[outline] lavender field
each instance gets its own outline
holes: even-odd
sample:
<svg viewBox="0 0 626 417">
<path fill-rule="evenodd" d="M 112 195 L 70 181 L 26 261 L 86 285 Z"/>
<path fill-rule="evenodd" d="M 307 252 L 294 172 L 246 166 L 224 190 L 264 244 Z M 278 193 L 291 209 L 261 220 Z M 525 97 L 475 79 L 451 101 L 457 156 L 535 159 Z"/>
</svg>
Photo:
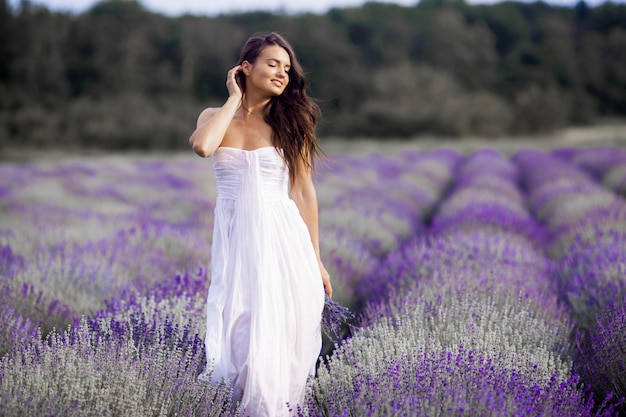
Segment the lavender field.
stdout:
<svg viewBox="0 0 626 417">
<path fill-rule="evenodd" d="M 361 156 L 332 155 L 316 176 L 320 213 L 320 241 L 323 259 L 333 278 L 334 299 L 355 312 L 358 319 L 343 328 L 343 338 L 334 349 L 328 340 L 306 404 L 294 406 L 294 414 L 314 416 L 625 416 L 626 374 L 626 150 L 615 148 L 561 148 L 543 151 L 527 149 L 506 156 L 490 148 L 464 153 L 448 149 L 407 150 L 386 156 L 374 153 Z M 195 379 L 204 364 L 203 339 L 215 187 L 209 160 L 179 154 L 169 157 L 119 155 L 48 162 L 0 163 L 0 321 L 0 416 L 238 416 L 228 385 L 212 385 Z"/>
</svg>

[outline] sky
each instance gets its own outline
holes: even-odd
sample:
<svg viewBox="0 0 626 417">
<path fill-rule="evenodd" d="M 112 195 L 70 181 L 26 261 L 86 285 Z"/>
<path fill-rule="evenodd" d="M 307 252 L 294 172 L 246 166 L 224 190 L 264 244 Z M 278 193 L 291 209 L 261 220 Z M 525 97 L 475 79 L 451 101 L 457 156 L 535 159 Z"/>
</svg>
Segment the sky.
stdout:
<svg viewBox="0 0 626 417">
<path fill-rule="evenodd" d="M 304 12 L 323 13 L 334 7 L 352 7 L 362 5 L 366 0 L 140 0 L 141 4 L 148 9 L 155 12 L 171 16 L 177 16 L 185 13 L 211 16 L 220 14 L 262 10 L 272 12 L 300 13 Z M 98 0 L 31 0 L 31 4 L 41 4 L 52 10 L 80 13 L 88 9 L 95 4 Z M 377 0 L 386 3 L 394 3 L 406 6 L 414 6 L 418 0 Z M 577 0 L 548 0 L 549 4 L 560 5 L 574 5 Z M 493 3 L 495 0 L 465 0 L 471 3 Z M 601 0 L 586 0 L 588 5 L 594 5 L 604 2 Z M 9 0 L 9 4 L 15 8 L 21 0 Z M 617 0 L 616 2 L 621 3 L 626 0 Z"/>
</svg>

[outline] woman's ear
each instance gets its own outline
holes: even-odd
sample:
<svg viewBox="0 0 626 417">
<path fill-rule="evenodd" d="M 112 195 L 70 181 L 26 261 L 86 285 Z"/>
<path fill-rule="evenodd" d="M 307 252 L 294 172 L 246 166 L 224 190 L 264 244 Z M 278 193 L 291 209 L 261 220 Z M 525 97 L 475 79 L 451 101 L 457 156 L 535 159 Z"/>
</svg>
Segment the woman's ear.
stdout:
<svg viewBox="0 0 626 417">
<path fill-rule="evenodd" d="M 247 61 L 243 61 L 241 65 L 242 67 L 242 72 L 247 76 L 250 74 L 251 68 L 252 65 Z"/>
</svg>

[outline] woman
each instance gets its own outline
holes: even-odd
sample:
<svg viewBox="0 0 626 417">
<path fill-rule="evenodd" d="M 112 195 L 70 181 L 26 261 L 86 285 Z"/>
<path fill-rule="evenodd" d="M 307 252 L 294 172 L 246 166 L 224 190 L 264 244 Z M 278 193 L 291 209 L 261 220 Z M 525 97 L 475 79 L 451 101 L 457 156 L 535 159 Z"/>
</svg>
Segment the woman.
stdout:
<svg viewBox="0 0 626 417">
<path fill-rule="evenodd" d="M 199 116 L 196 129 L 188 140 L 194 151 L 202 157 L 213 156 L 213 165 L 218 187 L 213 238 L 210 287 L 207 304 L 207 330 L 206 339 L 207 369 L 213 368 L 213 381 L 226 379 L 232 382 L 235 394 L 249 416 L 289 416 L 288 402 L 292 408 L 303 402 L 307 378 L 314 374 L 316 362 L 321 349 L 320 321 L 324 303 L 324 292 L 332 297 L 330 278 L 320 259 L 318 236 L 318 206 L 311 175 L 319 150 L 314 131 L 318 108 L 306 94 L 304 75 L 291 46 L 277 33 L 251 37 L 243 48 L 238 65 L 228 72 L 226 84 L 230 96 L 221 108 L 207 108 Z"/>
</svg>

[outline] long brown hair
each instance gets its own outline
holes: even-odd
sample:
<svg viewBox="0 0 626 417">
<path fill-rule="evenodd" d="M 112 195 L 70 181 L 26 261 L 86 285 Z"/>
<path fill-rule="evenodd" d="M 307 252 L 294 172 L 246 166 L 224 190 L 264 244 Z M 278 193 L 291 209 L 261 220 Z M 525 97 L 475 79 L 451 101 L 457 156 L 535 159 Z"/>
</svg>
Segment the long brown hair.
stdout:
<svg viewBox="0 0 626 417">
<path fill-rule="evenodd" d="M 240 66 L 244 61 L 254 63 L 264 48 L 271 45 L 276 45 L 281 47 L 288 53 L 291 63 L 289 71 L 289 81 L 284 92 L 280 95 L 272 97 L 264 112 L 265 121 L 272 127 L 273 134 L 272 139 L 273 146 L 282 150 L 284 159 L 288 167 L 292 185 L 298 173 L 299 161 L 303 162 L 306 168 L 314 170 L 314 159 L 322 154 L 315 133 L 315 125 L 320 112 L 319 108 L 306 93 L 306 77 L 291 45 L 278 33 L 272 32 L 267 34 L 260 34 L 250 37 L 243 48 L 238 62 Z M 239 80 L 244 93 L 246 88 L 244 75 Z"/>
</svg>

